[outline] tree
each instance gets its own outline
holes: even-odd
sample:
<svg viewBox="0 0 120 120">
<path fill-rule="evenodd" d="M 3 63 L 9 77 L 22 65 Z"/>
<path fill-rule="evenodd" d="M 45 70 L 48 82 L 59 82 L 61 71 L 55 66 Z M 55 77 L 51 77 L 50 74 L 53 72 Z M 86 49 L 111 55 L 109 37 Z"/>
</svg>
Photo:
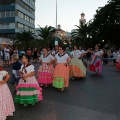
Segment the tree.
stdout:
<svg viewBox="0 0 120 120">
<path fill-rule="evenodd" d="M 34 42 L 35 37 L 36 37 L 34 33 L 29 31 L 23 31 L 19 33 L 17 33 L 15 43 L 13 43 L 22 49 L 25 50 L 27 50 L 30 45 Z"/>
<path fill-rule="evenodd" d="M 81 24 L 80 26 L 74 25 L 78 28 L 74 30 L 75 31 L 71 33 L 72 40 L 73 44 L 80 45 L 86 47 L 87 47 L 89 43 L 88 39 L 89 41 L 88 36 L 88 25 L 87 24 L 83 25 L 85 24 Z"/>
<path fill-rule="evenodd" d="M 50 41 L 53 36 L 54 36 L 56 29 L 55 28 L 50 26 L 46 26 L 43 28 L 39 26 L 40 27 L 38 31 L 37 29 L 38 35 L 42 41 L 43 43 L 43 47 L 50 47 Z"/>
<path fill-rule="evenodd" d="M 104 45 L 108 43 L 109 42 L 114 45 L 115 45 L 119 47 L 120 39 L 120 34 L 119 36 L 120 30 L 120 0 L 109 0 L 107 4 L 103 7 L 99 7 L 96 11 L 96 13 L 94 17 L 93 22 L 92 21 L 89 25 L 89 30 L 91 31 L 89 31 L 92 35 L 95 40 L 96 38 L 96 42 L 102 44 L 102 40 L 105 40 Z"/>
</svg>

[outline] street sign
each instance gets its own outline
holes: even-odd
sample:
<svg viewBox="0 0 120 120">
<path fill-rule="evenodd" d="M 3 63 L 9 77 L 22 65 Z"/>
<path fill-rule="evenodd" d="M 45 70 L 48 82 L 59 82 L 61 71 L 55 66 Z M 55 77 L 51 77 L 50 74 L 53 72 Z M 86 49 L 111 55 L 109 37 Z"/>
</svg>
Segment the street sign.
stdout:
<svg viewBox="0 0 120 120">
<path fill-rule="evenodd" d="M 58 45 L 58 41 L 56 39 L 55 41 L 55 45 Z"/>
</svg>

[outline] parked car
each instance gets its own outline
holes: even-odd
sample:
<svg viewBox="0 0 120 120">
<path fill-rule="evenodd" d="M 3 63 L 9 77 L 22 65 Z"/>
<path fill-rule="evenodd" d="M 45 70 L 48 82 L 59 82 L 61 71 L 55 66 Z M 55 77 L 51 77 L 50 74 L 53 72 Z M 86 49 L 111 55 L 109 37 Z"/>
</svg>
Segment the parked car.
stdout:
<svg viewBox="0 0 120 120">
<path fill-rule="evenodd" d="M 19 58 L 21 59 L 23 55 L 27 54 L 23 51 L 18 51 Z"/>
</svg>

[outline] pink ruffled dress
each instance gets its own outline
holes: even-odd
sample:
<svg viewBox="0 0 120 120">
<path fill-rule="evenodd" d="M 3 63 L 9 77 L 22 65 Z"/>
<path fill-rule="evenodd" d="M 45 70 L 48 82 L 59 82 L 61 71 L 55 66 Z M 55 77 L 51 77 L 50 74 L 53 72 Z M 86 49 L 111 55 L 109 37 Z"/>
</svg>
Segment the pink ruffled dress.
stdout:
<svg viewBox="0 0 120 120">
<path fill-rule="evenodd" d="M 15 111 L 13 100 L 11 93 L 7 84 L 7 83 L 3 85 L 0 85 L 0 120 L 6 120 L 7 118 L 7 116 L 13 116 L 13 112 Z M 5 75 L 9 73 L 5 71 L 0 71 L 0 81 L 4 80 L 3 79 L 3 77 L 7 76 Z"/>
<path fill-rule="evenodd" d="M 42 100 L 42 89 L 39 85 L 36 78 L 34 77 L 36 76 L 31 76 L 33 77 L 28 77 L 26 80 L 26 82 L 21 78 L 17 87 L 17 93 L 15 99 L 15 103 L 22 104 L 33 104 L 37 103 L 37 102 Z M 27 74 L 31 74 L 29 73 L 34 72 L 34 66 L 30 64 L 31 65 L 26 66 L 22 65 L 21 68 L 21 70 L 20 70 L 23 74 L 23 76 Z"/>
</svg>

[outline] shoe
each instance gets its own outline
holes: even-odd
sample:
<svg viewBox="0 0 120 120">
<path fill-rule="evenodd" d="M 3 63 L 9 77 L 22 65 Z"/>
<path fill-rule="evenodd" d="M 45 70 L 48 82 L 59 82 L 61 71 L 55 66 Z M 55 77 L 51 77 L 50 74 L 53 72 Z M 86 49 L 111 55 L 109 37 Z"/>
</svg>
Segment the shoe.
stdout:
<svg viewBox="0 0 120 120">
<path fill-rule="evenodd" d="M 48 85 L 45 85 L 45 87 L 48 87 Z"/>
<path fill-rule="evenodd" d="M 94 76 L 97 76 L 97 73 L 95 73 Z"/>
<path fill-rule="evenodd" d="M 66 88 L 62 88 L 61 91 L 63 92 L 65 89 Z"/>
<path fill-rule="evenodd" d="M 25 104 L 23 105 L 24 107 L 28 105 L 29 104 Z"/>
<path fill-rule="evenodd" d="M 16 95 L 17 90 L 15 90 L 14 92 Z"/>
<path fill-rule="evenodd" d="M 97 73 L 97 76 L 101 76 L 101 74 L 99 73 Z"/>
<path fill-rule="evenodd" d="M 75 77 L 72 77 L 72 80 L 75 80 Z"/>
</svg>

